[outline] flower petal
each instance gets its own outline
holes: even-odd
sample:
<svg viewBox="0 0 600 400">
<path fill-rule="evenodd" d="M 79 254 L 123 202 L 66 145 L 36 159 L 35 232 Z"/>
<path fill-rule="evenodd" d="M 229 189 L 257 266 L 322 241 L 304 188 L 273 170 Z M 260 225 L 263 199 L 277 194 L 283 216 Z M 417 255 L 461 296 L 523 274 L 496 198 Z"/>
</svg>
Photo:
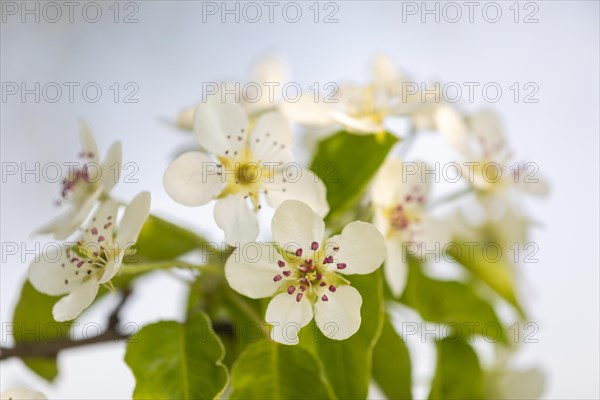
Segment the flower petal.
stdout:
<svg viewBox="0 0 600 400">
<path fill-rule="evenodd" d="M 99 184 L 103 189 L 106 194 L 119 182 L 122 165 L 122 146 L 120 142 L 116 142 L 111 145 L 108 151 L 105 159 L 101 166 L 101 176 L 99 180 Z"/>
<path fill-rule="evenodd" d="M 150 192 L 145 191 L 138 194 L 130 203 L 126 208 L 118 228 L 116 240 L 120 247 L 124 248 L 135 243 L 140 233 L 143 226 L 149 215 L 151 199 Z"/>
<path fill-rule="evenodd" d="M 224 231 L 226 243 L 232 246 L 238 246 L 241 244 L 253 241 L 256 239 L 259 233 L 259 227 L 256 214 L 242 194 L 234 194 L 218 200 L 214 209 L 214 215 L 217 225 Z"/>
<path fill-rule="evenodd" d="M 306 250 L 310 249 L 313 242 L 321 244 L 324 238 L 325 225 L 321 217 L 317 214 L 305 203 L 295 200 L 285 200 L 276 211 L 272 219 L 272 232 L 273 238 L 281 248 L 287 251 L 294 252 L 299 248 Z"/>
<path fill-rule="evenodd" d="M 348 285 L 339 286 L 335 292 L 327 292 L 327 301 L 317 300 L 314 306 L 315 318 L 315 322 L 324 335 L 331 339 L 342 340 L 347 339 L 357 332 L 361 324 L 361 317 L 360 310 L 362 303 L 362 298 L 359 292 L 353 287 Z"/>
<path fill-rule="evenodd" d="M 287 293 L 281 293 L 273 298 L 269 304 L 266 312 L 265 321 L 272 325 L 271 338 L 276 342 L 288 345 L 293 345 L 298 344 L 299 340 L 298 335 L 299 331 L 311 321 L 313 317 L 313 311 L 309 300 L 305 297 L 297 302 L 297 295 L 291 295 Z"/>
<path fill-rule="evenodd" d="M 250 135 L 249 142 L 253 161 L 260 163 L 271 162 L 281 162 L 286 163 L 292 161 L 291 148 L 293 134 L 289 123 L 285 117 L 279 112 L 268 112 L 259 117 Z"/>
<path fill-rule="evenodd" d="M 297 200 L 305 203 L 311 207 L 319 216 L 324 217 L 329 211 L 329 207 L 326 196 L 326 188 L 322 181 L 311 171 L 306 169 L 300 169 L 299 165 L 291 169 L 292 164 L 288 164 L 288 168 L 282 170 L 276 169 L 273 176 L 269 177 L 269 182 L 265 182 L 264 186 L 267 191 L 266 199 L 271 206 L 276 208 L 286 200 Z"/>
<path fill-rule="evenodd" d="M 182 129 L 191 131 L 193 129 L 193 125 L 196 107 L 194 106 L 192 107 L 188 107 L 181 109 L 177 117 L 176 122 L 176 126 Z"/>
<path fill-rule="evenodd" d="M 77 267 L 79 260 L 71 261 L 74 256 L 68 250 L 66 246 L 55 244 L 52 245 L 48 244 L 44 252 L 38 255 L 30 265 L 28 272 L 28 279 L 35 289 L 42 293 L 53 296 L 61 295 L 72 291 L 76 286 L 80 285 L 82 280 L 87 273 L 87 268 L 82 266 L 82 268 Z"/>
<path fill-rule="evenodd" d="M 292 102 L 285 101 L 280 104 L 280 111 L 291 121 L 295 123 L 314 128 L 332 128 L 336 125 L 336 121 L 332 118 L 331 113 L 334 103 L 330 102 L 326 102 L 321 97 L 320 101 L 316 102 L 312 94 L 303 94 L 297 102 L 292 103 Z"/>
<path fill-rule="evenodd" d="M 119 206 L 113 199 L 107 199 L 99 205 L 88 224 L 81 238 L 82 241 L 87 244 L 98 243 L 108 247 L 113 243 L 113 232 L 115 228 L 116 219 Z"/>
<path fill-rule="evenodd" d="M 223 102 L 220 94 L 208 97 L 205 102 L 200 103 L 196 109 L 194 119 L 194 124 L 193 128 L 198 140 L 199 144 L 208 152 L 218 156 L 224 156 L 235 151 L 240 152 L 246 144 L 247 130 L 249 125 L 249 121 L 245 111 L 239 104 L 233 101 L 229 101 Z"/>
<path fill-rule="evenodd" d="M 75 319 L 81 312 L 91 305 L 95 298 L 99 289 L 98 281 L 94 279 L 90 279 L 89 281 L 85 282 L 70 293 L 62 298 L 53 306 L 53 313 L 54 319 L 59 322 L 67 321 Z"/>
<path fill-rule="evenodd" d="M 251 298 L 262 298 L 272 296 L 280 287 L 283 281 L 275 282 L 274 277 L 283 271 L 279 267 L 277 263 L 280 259 L 278 254 L 274 246 L 270 246 L 263 243 L 251 242 L 235 249 L 225 264 L 225 275 L 230 286 L 239 293 Z"/>
<path fill-rule="evenodd" d="M 91 194 L 81 203 L 73 203 L 70 209 L 45 225 L 37 229 L 35 232 L 41 234 L 52 233 L 55 238 L 59 240 L 65 240 L 82 225 L 94 207 L 96 201 L 102 193 L 102 188 L 98 187 L 95 192 Z"/>
<path fill-rule="evenodd" d="M 0 394 L 0 399 L 3 400 L 46 400 L 47 398 L 43 393 L 25 388 L 19 387 L 14 387 L 16 388 L 11 388 L 4 391 Z"/>
<path fill-rule="evenodd" d="M 197 206 L 206 204 L 223 190 L 224 182 L 221 176 L 217 175 L 218 165 L 213 159 L 204 153 L 196 152 L 188 152 L 181 155 L 170 164 L 165 171 L 163 182 L 166 191 L 172 199 L 181 204 L 189 206 Z"/>
<path fill-rule="evenodd" d="M 437 108 L 435 112 L 435 118 L 436 126 L 443 138 L 458 152 L 462 155 L 468 158 L 473 158 L 473 156 L 469 145 L 468 128 L 462 116 L 453 108 L 447 105 L 442 105 Z"/>
<path fill-rule="evenodd" d="M 82 145 L 82 150 L 86 158 L 95 163 L 99 163 L 99 156 L 97 146 L 94 138 L 89 127 L 86 122 L 80 120 L 80 137 Z"/>
<path fill-rule="evenodd" d="M 337 273 L 348 274 L 367 274 L 376 270 L 383 262 L 386 256 L 387 251 L 383 237 L 376 227 L 371 224 L 360 221 L 355 221 L 345 226 L 341 234 L 328 239 L 326 247 L 329 251 L 336 246 L 339 250 L 333 252 L 334 264 L 339 262 L 347 264 L 345 269 L 336 269 Z"/>
<path fill-rule="evenodd" d="M 392 158 L 387 160 L 380 169 L 374 181 L 371 192 L 372 194 L 373 203 L 378 206 L 389 207 L 397 205 L 398 201 L 398 195 L 402 184 L 403 168 L 403 163 L 398 159 Z"/>
<path fill-rule="evenodd" d="M 402 293 L 406 284 L 408 272 L 408 269 L 404 257 L 404 253 L 402 243 L 397 240 L 386 240 L 387 255 L 384 266 L 384 275 L 388 285 L 394 297 L 399 297 Z"/>
</svg>

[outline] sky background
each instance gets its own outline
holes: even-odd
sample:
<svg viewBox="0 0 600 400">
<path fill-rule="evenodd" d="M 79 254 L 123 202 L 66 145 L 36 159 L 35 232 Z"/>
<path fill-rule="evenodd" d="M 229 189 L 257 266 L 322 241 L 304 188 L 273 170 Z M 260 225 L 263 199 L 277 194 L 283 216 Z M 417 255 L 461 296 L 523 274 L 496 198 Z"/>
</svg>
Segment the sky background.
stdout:
<svg viewBox="0 0 600 400">
<path fill-rule="evenodd" d="M 518 23 L 511 2 L 496 2 L 502 14 L 495 24 L 495 11 L 481 1 L 470 22 L 467 8 L 461 7 L 462 17 L 454 24 L 455 11 L 438 4 L 441 19 L 420 13 L 421 3 L 345 1 L 320 6 L 319 22 L 315 22 L 311 2 L 298 2 L 303 15 L 293 24 L 294 10 L 282 11 L 286 3 L 280 3 L 270 23 L 266 7 L 258 23 L 248 21 L 256 16 L 251 8 L 236 22 L 233 15 L 204 15 L 201 1 L 152 1 L 121 3 L 117 20 L 111 2 L 99 2 L 100 20 L 93 24 L 95 10 L 78 3 L 70 23 L 66 7 L 55 24 L 55 10 L 40 8 L 40 23 L 31 15 L 22 15 L 18 1 L 16 15 L 3 3 L 1 31 L 1 81 L 29 84 L 55 82 L 64 87 L 63 95 L 55 104 L 29 95 L 23 103 L 18 95 L 1 99 L 1 153 L 3 168 L 9 163 L 28 164 L 74 160 L 79 148 L 78 119 L 86 119 L 95 134 L 101 154 L 116 140 L 123 141 L 124 159 L 140 166 L 133 174 L 139 183 L 119 183 L 113 194 L 127 200 L 143 189 L 152 191 L 152 211 L 219 240 L 222 236 L 213 220 L 211 206 L 190 209 L 173 202 L 162 189 L 162 173 L 173 156 L 192 141 L 163 121 L 174 118 L 179 109 L 200 99 L 202 82 L 230 79 L 245 81 L 250 64 L 263 54 L 276 53 L 290 64 L 293 80 L 304 86 L 343 79 L 367 80 L 369 59 L 379 52 L 390 56 L 418 82 L 436 79 L 446 82 L 496 82 L 504 91 L 499 101 L 491 105 L 477 89 L 473 104 L 463 94 L 465 110 L 489 106 L 500 113 L 516 156 L 536 162 L 552 187 L 548 200 L 527 202 L 527 209 L 540 223 L 532 238 L 539 246 L 539 264 L 525 264 L 519 269 L 523 279 L 522 292 L 532 320 L 539 325 L 538 343 L 524 345 L 520 365 L 542 367 L 548 378 L 545 398 L 598 398 L 599 352 L 598 198 L 599 166 L 599 3 L 595 1 L 541 1 L 519 4 Z M 53 387 L 28 372 L 21 362 L 15 359 L 0 364 L 1 387 L 24 385 L 64 398 L 125 398 L 130 396 L 135 380 L 122 360 L 125 346 L 111 344 L 70 351 L 58 357 L 62 373 Z M 28 249 L 36 249 L 30 232 L 58 213 L 53 204 L 58 192 L 57 184 L 12 176 L 2 180 L 1 207 L 1 243 L 27 243 Z M 181 304 L 185 299 L 184 286 L 170 275 L 160 272 L 139 280 L 135 296 L 124 311 L 123 320 L 144 324 L 163 319 L 181 318 Z M 3 257 L 0 273 L 1 322 L 9 323 L 32 253 L 22 262 L 18 256 Z M 412 153 L 433 160 L 447 158 L 448 147 L 428 137 L 418 143 Z M 515 102 L 510 87 L 515 82 L 537 84 L 536 103 Z M 83 321 L 104 321 L 105 309 L 117 300 L 109 296 L 85 314 Z M 102 88 L 102 96 L 96 104 L 85 100 L 80 87 L 94 81 Z M 431 354 L 426 351 L 415 367 L 416 378 L 430 367 Z M 71 103 L 64 82 L 79 82 Z M 136 87 L 135 104 L 122 101 Z M 110 88 L 116 81 L 120 91 L 117 103 Z M 324 23 L 325 16 L 333 11 L 338 22 Z M 128 14 L 138 22 L 123 23 Z"/>
</svg>

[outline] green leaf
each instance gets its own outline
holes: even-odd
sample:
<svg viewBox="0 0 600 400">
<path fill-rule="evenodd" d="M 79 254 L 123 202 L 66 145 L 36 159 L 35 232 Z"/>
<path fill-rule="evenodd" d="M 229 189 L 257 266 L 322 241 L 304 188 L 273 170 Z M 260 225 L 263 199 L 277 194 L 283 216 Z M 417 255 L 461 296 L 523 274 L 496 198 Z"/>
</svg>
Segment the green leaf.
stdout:
<svg viewBox="0 0 600 400">
<path fill-rule="evenodd" d="M 175 259 L 193 250 L 201 248 L 206 245 L 206 240 L 198 235 L 188 230 L 158 217 L 151 215 L 146 221 L 138 238 L 137 243 L 137 253 L 131 257 L 143 260 L 150 260 L 154 261 L 171 260 Z"/>
<path fill-rule="evenodd" d="M 207 274 L 202 274 L 191 284 L 188 299 L 188 311 L 200 309 L 206 312 L 212 320 L 215 331 L 225 346 L 226 354 L 224 362 L 229 368 L 248 344 L 255 343 L 259 337 L 269 337 L 263 317 L 265 313 L 262 309 L 260 300 L 247 298 L 232 290 L 223 276 Z"/>
<path fill-rule="evenodd" d="M 310 353 L 301 347 L 280 345 L 273 342 L 261 341 L 247 347 L 233 367 L 231 384 L 232 388 L 230 399 L 328 399 L 333 398 L 330 390 L 316 361 Z"/>
<path fill-rule="evenodd" d="M 320 142 L 310 168 L 323 181 L 327 188 L 327 198 L 330 208 L 327 220 L 338 217 L 345 211 L 356 203 L 362 196 L 368 184 L 384 161 L 389 151 L 397 141 L 396 137 L 388 133 L 382 135 L 355 135 L 342 130 Z"/>
<path fill-rule="evenodd" d="M 15 309 L 13 318 L 14 338 L 16 344 L 48 342 L 61 340 L 69 337 L 70 322 L 66 323 L 56 322 L 53 317 L 52 312 L 53 307 L 58 298 L 45 295 L 35 290 L 27 280 L 22 288 L 20 297 Z M 56 357 L 44 357 L 40 358 L 27 358 L 23 360 L 28 367 L 46 380 L 51 381 L 55 379 L 58 374 L 58 370 Z"/>
<path fill-rule="evenodd" d="M 443 281 L 430 278 L 423 274 L 420 263 L 413 257 L 408 257 L 409 274 L 406 288 L 402 296 L 402 302 L 416 309 L 425 320 L 435 322 L 449 324 L 455 335 L 472 341 L 472 333 L 483 335 L 488 341 L 499 341 L 506 342 L 506 336 L 503 328 L 492 306 L 476 294 L 472 287 L 457 281 Z"/>
<path fill-rule="evenodd" d="M 386 314 L 382 331 L 373 353 L 373 378 L 387 397 L 391 399 L 412 399 L 411 386 L 412 387 L 410 354 L 405 342 L 398 334 L 392 325 Z"/>
<path fill-rule="evenodd" d="M 363 301 L 361 309 L 361 326 L 358 332 L 348 339 L 340 341 L 327 338 L 317 327 L 314 322 L 302 330 L 302 336 L 300 345 L 310 349 L 323 365 L 326 377 L 333 388 L 338 398 L 366 398 L 371 377 L 372 361 L 373 350 L 381 332 L 384 318 L 383 293 L 381 270 L 374 273 L 366 275 L 355 275 L 346 277 L 360 293 Z"/>
<path fill-rule="evenodd" d="M 506 256 L 507 248 L 502 248 L 500 256 L 496 261 L 496 250 L 499 246 L 492 242 L 483 243 L 459 239 L 454 241 L 452 246 L 448 246 L 447 253 L 451 257 L 475 276 L 486 284 L 501 296 L 519 312 L 524 317 L 524 311 L 518 300 L 516 292 L 516 282 L 514 272 L 514 267 Z M 489 257 L 484 257 L 485 251 L 483 250 L 488 243 L 492 244 Z"/>
<path fill-rule="evenodd" d="M 436 342 L 437 354 L 437 366 L 430 393 L 429 399 L 484 399 L 484 375 L 482 370 L 476 353 L 467 343 L 459 340 L 451 340 L 447 338 Z"/>
<path fill-rule="evenodd" d="M 136 385 L 133 396 L 134 399 L 205 399 L 218 397 L 224 390 L 228 381 L 227 369 L 221 362 L 224 356 L 223 346 L 210 325 L 208 317 L 201 313 L 195 313 L 183 324 L 173 321 L 165 321 L 145 326 L 128 343 L 125 360 L 136 378 Z"/>
</svg>

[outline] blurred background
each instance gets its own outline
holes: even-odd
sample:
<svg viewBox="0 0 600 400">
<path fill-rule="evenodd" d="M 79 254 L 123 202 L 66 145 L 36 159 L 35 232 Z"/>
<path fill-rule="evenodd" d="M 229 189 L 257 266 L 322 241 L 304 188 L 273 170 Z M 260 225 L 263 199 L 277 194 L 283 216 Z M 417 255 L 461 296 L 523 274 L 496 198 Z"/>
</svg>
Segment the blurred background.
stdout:
<svg viewBox="0 0 600 400">
<path fill-rule="evenodd" d="M 551 195 L 545 200 L 533 200 L 525 205 L 538 224 L 531 239 L 539 245 L 538 263 L 521 265 L 522 295 L 532 321 L 539 325 L 538 342 L 523 344 L 517 365 L 541 367 L 546 375 L 545 398 L 599 398 L 599 351 L 598 196 L 599 170 L 599 5 L 598 1 L 479 2 L 471 11 L 462 3 L 373 1 L 279 2 L 271 10 L 261 2 L 255 4 L 188 1 L 76 2 L 71 15 L 67 6 L 58 1 L 61 13 L 41 2 L 2 2 L 1 47 L 1 152 L 3 171 L 1 193 L 1 239 L 2 243 L 1 294 L 2 347 L 12 343 L 5 330 L 37 247 L 30 233 L 59 212 L 53 203 L 58 196 L 58 185 L 33 174 L 6 175 L 9 164 L 32 169 L 35 163 L 66 162 L 75 159 L 79 150 L 78 120 L 85 119 L 94 133 L 102 154 L 115 139 L 123 141 L 124 161 L 135 163 L 127 173 L 133 182 L 118 184 L 113 194 L 127 200 L 143 189 L 152 191 L 152 211 L 220 241 L 221 234 L 212 217 L 212 207 L 188 208 L 171 201 L 162 188 L 162 173 L 171 159 L 192 142 L 189 136 L 171 126 L 180 109 L 201 99 L 202 83 L 227 79 L 245 82 L 251 64 L 264 54 L 277 54 L 290 65 L 291 79 L 305 88 L 330 81 L 367 79 L 369 59 L 380 52 L 388 55 L 416 81 L 475 82 L 480 84 L 471 102 L 463 85 L 463 108 L 491 107 L 501 115 L 512 147 L 519 158 L 536 162 L 551 186 Z M 0 363 L 2 387 L 28 386 L 60 398 L 128 398 L 135 380 L 123 361 L 124 345 L 110 343 L 65 352 L 59 356 L 60 374 L 54 386 L 35 376 L 16 358 Z M 141 279 L 122 319 L 141 325 L 163 319 L 181 319 L 186 287 L 169 273 L 157 272 Z M 415 382 L 427 382 L 434 358 L 430 348 L 412 344 Z M 449 148 L 426 137 L 415 146 L 414 153 L 430 160 L 446 160 Z M 109 296 L 87 312 L 81 322 L 94 321 L 104 324 L 107 310 L 119 300 Z M 37 84 L 57 83 L 63 90 L 58 100 L 54 91 L 22 94 L 22 82 L 30 90 Z M 482 94 L 481 87 L 490 81 L 502 88 L 502 95 L 494 104 Z M 5 244 L 15 242 L 27 251 L 12 256 L 5 252 Z M 516 99 L 513 83 L 517 82 L 521 92 Z M 416 387 L 417 396 L 428 393 Z M 68 84 L 75 88 L 70 99 Z M 19 92 L 12 94 L 16 82 Z"/>
</svg>

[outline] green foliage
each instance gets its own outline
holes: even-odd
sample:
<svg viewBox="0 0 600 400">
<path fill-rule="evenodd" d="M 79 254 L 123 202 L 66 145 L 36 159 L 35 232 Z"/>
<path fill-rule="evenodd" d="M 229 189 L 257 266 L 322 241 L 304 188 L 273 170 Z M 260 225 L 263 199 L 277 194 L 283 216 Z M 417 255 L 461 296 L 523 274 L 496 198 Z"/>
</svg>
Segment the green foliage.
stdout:
<svg viewBox="0 0 600 400">
<path fill-rule="evenodd" d="M 193 250 L 201 248 L 206 245 L 206 240 L 192 232 L 158 217 L 151 215 L 146 221 L 138 238 L 137 243 L 137 251 L 135 255 L 131 256 L 134 260 L 147 260 L 156 261 L 171 260 L 179 257 Z"/>
<path fill-rule="evenodd" d="M 398 334 L 395 330 L 386 314 L 381 335 L 378 340 L 373 353 L 373 378 L 387 397 L 391 399 L 412 399 L 411 387 L 412 385 L 410 355 L 405 342 Z"/>
<path fill-rule="evenodd" d="M 510 304 L 524 317 L 524 312 L 518 300 L 516 292 L 516 285 L 513 266 L 506 256 L 505 248 L 501 250 L 505 251 L 496 261 L 491 257 L 487 259 L 484 256 L 484 252 L 479 250 L 483 247 L 476 247 L 474 252 L 472 246 L 468 245 L 469 241 L 456 240 L 453 246 L 448 246 L 448 254 L 468 270 L 476 277 L 485 283 L 500 295 Z"/>
<path fill-rule="evenodd" d="M 420 263 L 413 257 L 408 257 L 409 274 L 406 288 L 401 298 L 404 303 L 416 309 L 426 321 L 436 322 L 448 324 L 456 336 L 468 339 L 472 333 L 483 335 L 489 340 L 507 341 L 504 330 L 492 306 L 477 295 L 473 288 L 463 283 L 456 281 L 443 281 L 430 278 L 423 274 Z"/>
<path fill-rule="evenodd" d="M 236 363 L 232 371 L 232 388 L 231 399 L 327 399 L 334 398 L 323 375 L 323 372 L 311 354 L 300 346 L 285 346 L 273 342 L 261 341 L 247 347 Z M 327 369 L 332 367 L 328 364 Z"/>
<path fill-rule="evenodd" d="M 373 350 L 381 332 L 384 318 L 382 279 L 380 271 L 365 275 L 356 275 L 348 277 L 352 284 L 361 294 L 363 301 L 361 309 L 361 317 L 362 321 L 359 331 L 347 340 L 339 341 L 330 339 L 323 335 L 314 322 L 302 330 L 301 345 L 309 348 L 325 367 L 324 371 L 327 379 L 333 388 L 338 398 L 366 398 L 371 377 L 372 358 Z"/>
<path fill-rule="evenodd" d="M 228 381 L 227 369 L 221 362 L 224 356 L 224 349 L 219 339 L 213 331 L 207 316 L 201 313 L 195 313 L 183 324 L 173 321 L 165 321 L 146 326 L 131 339 L 128 345 L 125 360 L 136 378 L 136 385 L 133 396 L 134 399 L 203 399 L 216 398 L 223 392 Z"/>
<path fill-rule="evenodd" d="M 330 208 L 330 212 L 327 217 L 328 221 L 341 216 L 346 210 L 355 205 L 362 196 L 369 183 L 385 159 L 392 146 L 397 142 L 397 138 L 391 134 L 386 133 L 382 136 L 378 135 L 356 135 L 344 131 L 340 131 L 320 142 L 312 162 L 311 168 L 327 187 L 327 198 Z"/>
<path fill-rule="evenodd" d="M 480 400 L 485 398 L 484 389 L 484 375 L 482 370 L 476 353 L 468 344 L 462 341 L 447 338 L 441 340 L 436 343 L 437 355 L 437 366 L 430 393 L 429 399 L 476 399 Z"/>
<path fill-rule="evenodd" d="M 17 344 L 33 343 L 37 343 L 45 341 L 55 341 L 65 339 L 69 337 L 69 330 L 72 323 L 66 323 L 56 322 L 53 317 L 52 309 L 58 298 L 43 294 L 34 289 L 30 283 L 26 281 L 23 286 L 21 291 L 21 295 L 14 311 L 13 321 L 14 327 L 14 339 Z M 58 374 L 58 370 L 56 357 L 42 357 L 38 358 L 27 358 L 23 360 L 28 367 L 42 377 L 49 381 L 54 380 Z"/>
</svg>

